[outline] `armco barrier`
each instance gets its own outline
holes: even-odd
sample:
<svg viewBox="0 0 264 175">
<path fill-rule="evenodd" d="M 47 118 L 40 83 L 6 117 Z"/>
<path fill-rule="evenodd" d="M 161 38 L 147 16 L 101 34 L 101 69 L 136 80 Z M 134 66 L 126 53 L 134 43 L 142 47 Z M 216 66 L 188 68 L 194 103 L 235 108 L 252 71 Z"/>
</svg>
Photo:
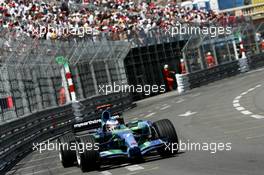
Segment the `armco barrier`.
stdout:
<svg viewBox="0 0 264 175">
<path fill-rule="evenodd" d="M 187 74 L 189 81 L 190 86 L 191 90 L 193 88 L 200 87 L 200 86 L 208 84 L 215 81 L 236 75 L 240 73 L 240 68 L 237 60 L 232 62 L 228 63 L 217 66 L 212 68 L 199 71 L 193 73 Z"/>
<path fill-rule="evenodd" d="M 44 110 L 4 124 L 4 123 L 0 125 L 0 174 L 4 173 L 14 165 L 18 161 L 25 156 L 28 152 L 32 151 L 33 143 L 39 143 L 50 138 L 61 134 L 69 130 L 73 121 L 73 112 L 70 104 L 60 107 L 52 108 Z M 96 117 L 95 112 L 95 106 L 107 103 L 113 104 L 113 112 L 123 111 L 131 107 L 133 107 L 131 94 L 127 93 L 116 93 L 108 95 L 97 96 L 81 101 L 85 106 L 88 117 L 92 119 Z"/>
<path fill-rule="evenodd" d="M 256 69 L 262 67 L 264 67 L 264 52 L 262 53 L 261 53 L 251 56 L 248 60 L 249 68 L 252 69 Z"/>
</svg>

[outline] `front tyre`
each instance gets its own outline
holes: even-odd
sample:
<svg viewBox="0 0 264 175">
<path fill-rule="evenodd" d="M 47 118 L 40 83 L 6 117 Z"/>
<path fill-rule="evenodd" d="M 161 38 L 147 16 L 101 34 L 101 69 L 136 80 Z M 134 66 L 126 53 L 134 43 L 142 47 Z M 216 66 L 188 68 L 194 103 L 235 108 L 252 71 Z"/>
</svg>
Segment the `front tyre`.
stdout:
<svg viewBox="0 0 264 175">
<path fill-rule="evenodd" d="M 129 158 L 131 163 L 135 164 L 139 163 L 143 163 L 145 161 L 141 153 L 141 151 L 139 147 L 132 147 L 134 148 L 130 148 L 128 152 L 129 152 L 129 157 L 131 158 Z"/>
<path fill-rule="evenodd" d="M 75 143 L 75 138 L 73 134 L 67 134 L 69 135 L 65 135 L 59 138 L 58 141 L 60 146 L 59 157 L 62 164 L 64 168 L 70 167 L 73 166 L 76 160 L 76 156 L 75 151 L 70 149 L 70 146 Z"/>
<path fill-rule="evenodd" d="M 78 164 L 83 172 L 91 171 L 97 169 L 95 168 L 99 168 L 99 151 L 95 144 L 97 144 L 94 137 L 90 135 L 89 135 L 87 136 L 86 136 L 79 138 L 79 142 L 77 148 L 77 160 Z"/>
<path fill-rule="evenodd" d="M 175 129 L 171 121 L 167 119 L 163 119 L 153 123 L 153 126 L 155 130 L 158 137 L 159 138 L 167 142 L 168 146 L 169 144 L 171 149 L 172 148 L 171 145 L 173 144 L 177 144 L 177 149 L 172 151 L 172 150 L 165 147 L 165 146 L 159 149 L 158 148 L 158 153 L 163 157 L 165 157 L 173 155 L 177 153 L 178 151 L 178 137 Z"/>
</svg>

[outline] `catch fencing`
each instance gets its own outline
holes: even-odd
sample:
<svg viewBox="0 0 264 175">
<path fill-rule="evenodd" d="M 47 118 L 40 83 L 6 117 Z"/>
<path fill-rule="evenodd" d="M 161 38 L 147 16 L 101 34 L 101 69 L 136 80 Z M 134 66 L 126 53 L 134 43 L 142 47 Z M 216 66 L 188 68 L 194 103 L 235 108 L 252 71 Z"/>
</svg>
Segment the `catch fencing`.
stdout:
<svg viewBox="0 0 264 175">
<path fill-rule="evenodd" d="M 63 79 L 62 66 L 56 63 L 56 58 L 62 56 L 66 59 L 70 66 L 73 81 L 78 100 L 85 99 L 95 95 L 105 95 L 97 89 L 99 85 L 118 84 L 127 84 L 127 79 L 124 64 L 124 59 L 131 47 L 130 43 L 123 41 L 110 41 L 103 37 L 90 39 L 77 40 L 75 39 L 64 41 L 57 40 L 55 41 L 32 39 L 23 35 L 19 36 L 7 30 L 2 30 L 0 40 L 1 49 L 0 58 L 0 69 L 1 73 L 0 78 L 0 103 L 1 107 L 0 114 L 0 121 L 2 122 L 18 118 L 45 109 L 59 105 L 60 90 L 63 86 Z M 14 105 L 8 107 L 10 96 Z"/>
<path fill-rule="evenodd" d="M 232 31 L 230 34 L 219 34 L 214 37 L 210 35 L 195 35 L 191 36 L 182 50 L 184 63 L 188 74 L 177 75 L 177 81 L 181 85 L 177 88 L 181 93 L 190 90 L 188 89 L 199 87 L 215 81 L 249 71 L 253 69 L 259 68 L 264 66 L 264 49 L 263 45 L 264 37 L 264 23 L 254 25 L 250 17 L 237 17 L 230 16 L 203 25 L 210 27 L 231 27 Z M 215 65 L 210 67 L 207 61 L 207 52 L 210 52 L 215 61 Z M 189 24 L 194 26 L 197 24 Z"/>
<path fill-rule="evenodd" d="M 229 16 L 231 17 L 226 17 L 220 20 L 216 20 L 212 22 L 204 24 L 205 27 L 213 27 L 217 29 L 222 28 L 227 29 L 228 26 L 231 31 L 230 33 L 216 33 L 215 37 L 211 34 L 205 35 L 195 35 L 191 36 L 186 44 L 182 50 L 185 63 L 186 67 L 188 73 L 193 73 L 197 71 L 203 70 L 208 68 L 206 61 L 207 53 L 210 52 L 214 58 L 217 65 L 225 64 L 240 59 L 241 55 L 240 51 L 240 44 L 243 44 L 243 50 L 245 51 L 247 58 L 257 54 L 261 52 L 260 45 L 260 40 L 256 39 L 258 33 L 262 33 L 263 37 L 264 29 L 263 24 L 256 26 L 250 17 L 237 17 Z M 192 26 L 196 26 L 196 24 L 191 24 Z M 238 40 L 241 38 L 242 42 Z"/>
</svg>

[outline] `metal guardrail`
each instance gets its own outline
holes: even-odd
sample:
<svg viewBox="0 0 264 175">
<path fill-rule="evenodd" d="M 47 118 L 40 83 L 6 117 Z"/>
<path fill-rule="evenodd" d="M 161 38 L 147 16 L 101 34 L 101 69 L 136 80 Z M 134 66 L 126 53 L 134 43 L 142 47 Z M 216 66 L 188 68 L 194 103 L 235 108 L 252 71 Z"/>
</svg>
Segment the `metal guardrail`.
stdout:
<svg viewBox="0 0 264 175">
<path fill-rule="evenodd" d="M 50 138 L 63 133 L 71 129 L 71 125 L 73 122 L 73 112 L 70 104 L 69 104 L 62 107 L 50 108 L 13 121 L 0 125 L 0 174 L 4 173 L 28 153 L 32 151 L 33 143 L 39 143 Z M 90 119 L 96 117 L 95 109 L 96 106 L 102 104 L 109 103 L 113 104 L 113 112 L 123 111 L 129 108 L 133 107 L 131 94 L 127 93 L 116 93 L 102 96 L 97 96 L 81 101 L 86 107 L 86 113 Z"/>
<path fill-rule="evenodd" d="M 187 74 L 177 75 L 176 77 L 177 81 L 179 84 L 178 91 L 181 93 L 193 88 L 199 87 L 213 82 L 219 80 L 229 77 L 233 76 L 255 69 L 262 67 L 264 67 L 264 52 L 262 53 L 257 54 L 250 56 L 250 57 L 237 60 L 227 63 L 223 64 L 207 69 L 202 70 Z"/>
<path fill-rule="evenodd" d="M 235 61 L 228 63 L 217 66 L 212 68 L 199 71 L 191 73 L 187 75 L 189 80 L 191 90 L 193 88 L 194 88 L 202 86 L 218 80 L 223 79 L 227 77 L 233 76 L 240 73 L 238 61 Z"/>
<path fill-rule="evenodd" d="M 248 59 L 249 68 L 252 69 L 256 69 L 262 67 L 264 67 L 264 52 L 262 53 L 260 53 L 253 56 Z"/>
</svg>

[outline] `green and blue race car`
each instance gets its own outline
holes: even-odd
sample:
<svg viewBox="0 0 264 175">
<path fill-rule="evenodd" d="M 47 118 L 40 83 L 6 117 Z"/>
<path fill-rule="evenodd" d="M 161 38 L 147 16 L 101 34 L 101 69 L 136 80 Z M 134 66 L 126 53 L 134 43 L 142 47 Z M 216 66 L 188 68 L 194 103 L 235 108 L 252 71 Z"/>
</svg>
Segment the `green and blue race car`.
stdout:
<svg viewBox="0 0 264 175">
<path fill-rule="evenodd" d="M 142 162 L 147 155 L 152 152 L 158 152 L 163 157 L 171 156 L 177 153 L 178 149 L 172 150 L 170 146 L 178 143 L 178 139 L 176 131 L 172 123 L 167 119 L 163 119 L 153 123 L 153 122 L 146 120 L 140 120 L 124 123 L 124 119 L 118 115 L 112 116 L 110 110 L 106 110 L 101 113 L 101 118 L 93 120 L 84 121 L 73 124 L 73 132 L 65 135 L 59 138 L 60 150 L 60 159 L 64 167 L 72 166 L 77 163 L 83 172 L 93 170 L 100 167 L 103 162 L 111 162 L 115 160 L 120 162 L 120 165 L 124 160 L 128 160 L 131 162 Z"/>
</svg>

